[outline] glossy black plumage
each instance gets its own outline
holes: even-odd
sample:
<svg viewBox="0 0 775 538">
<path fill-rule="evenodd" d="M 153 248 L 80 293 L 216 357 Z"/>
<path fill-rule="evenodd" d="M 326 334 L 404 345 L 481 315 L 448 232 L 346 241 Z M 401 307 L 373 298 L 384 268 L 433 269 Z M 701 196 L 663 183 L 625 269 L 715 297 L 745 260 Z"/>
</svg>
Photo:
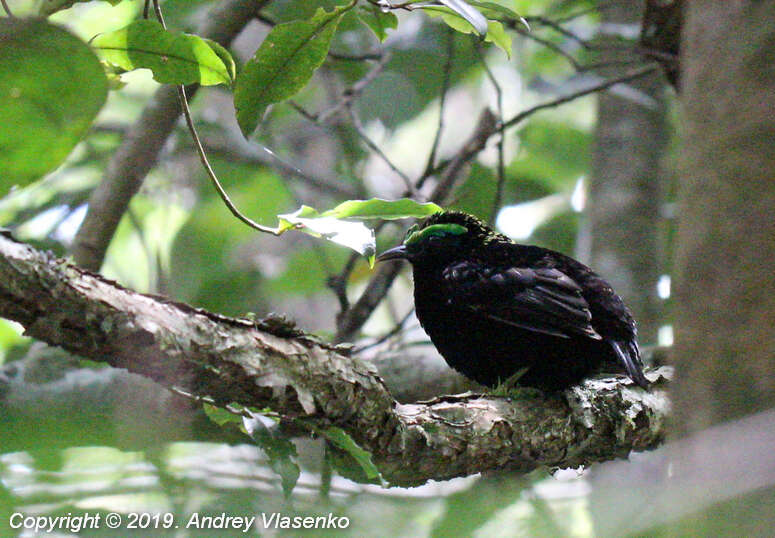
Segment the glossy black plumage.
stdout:
<svg viewBox="0 0 775 538">
<path fill-rule="evenodd" d="M 384 252 L 378 260 L 402 258 L 411 262 L 414 276 L 416 313 L 421 324 L 448 364 L 468 377 L 487 386 L 494 386 L 527 367 L 517 383 L 547 390 L 566 388 L 599 371 L 624 371 L 638 386 L 647 387 L 637 346 L 635 322 L 621 299 L 608 283 L 583 264 L 560 253 L 534 246 L 520 245 L 495 232 L 473 216 L 459 212 L 444 212 L 432 216 L 408 233 L 402 245 Z"/>
</svg>

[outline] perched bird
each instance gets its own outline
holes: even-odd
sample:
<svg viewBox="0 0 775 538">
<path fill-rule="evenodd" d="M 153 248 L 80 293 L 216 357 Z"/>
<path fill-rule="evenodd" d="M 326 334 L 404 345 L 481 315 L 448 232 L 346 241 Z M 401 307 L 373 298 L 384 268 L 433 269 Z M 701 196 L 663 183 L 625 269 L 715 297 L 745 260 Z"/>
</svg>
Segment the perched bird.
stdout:
<svg viewBox="0 0 775 538">
<path fill-rule="evenodd" d="M 563 254 L 543 248 L 518 244 L 466 213 L 446 210 L 409 229 L 402 244 L 382 253 L 377 260 L 407 259 L 412 265 L 416 316 L 438 350 L 450 366 L 483 385 L 492 387 L 518 376 L 517 384 L 548 390 L 560 390 L 576 384 L 589 375 L 602 371 L 623 370 L 639 386 L 647 388 L 637 343 L 635 322 L 627 307 L 608 283 L 586 266 Z"/>
</svg>

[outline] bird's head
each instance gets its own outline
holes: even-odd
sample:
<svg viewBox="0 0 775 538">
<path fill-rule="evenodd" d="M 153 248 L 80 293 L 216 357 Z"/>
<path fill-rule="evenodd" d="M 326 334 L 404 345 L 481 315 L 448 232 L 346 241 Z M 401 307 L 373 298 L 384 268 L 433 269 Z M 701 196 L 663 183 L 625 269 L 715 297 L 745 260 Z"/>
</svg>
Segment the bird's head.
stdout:
<svg viewBox="0 0 775 538">
<path fill-rule="evenodd" d="M 459 211 L 445 211 L 431 216 L 424 221 L 409 228 L 402 244 L 385 251 L 377 257 L 378 261 L 398 259 L 405 259 L 414 264 L 433 263 L 444 263 L 449 260 L 469 253 L 474 249 L 483 245 L 486 238 L 495 234 L 492 230 L 474 216 Z"/>
</svg>

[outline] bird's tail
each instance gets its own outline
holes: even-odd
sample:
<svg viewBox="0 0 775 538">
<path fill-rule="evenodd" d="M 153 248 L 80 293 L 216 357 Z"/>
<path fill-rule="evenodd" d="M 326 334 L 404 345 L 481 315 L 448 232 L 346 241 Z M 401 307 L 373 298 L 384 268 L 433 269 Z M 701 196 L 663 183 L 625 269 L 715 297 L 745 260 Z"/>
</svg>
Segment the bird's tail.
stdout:
<svg viewBox="0 0 775 538">
<path fill-rule="evenodd" d="M 612 345 L 617 356 L 624 367 L 627 374 L 637 385 L 645 389 L 649 388 L 649 382 L 643 374 L 643 367 L 638 347 L 636 342 L 633 340 L 625 343 L 613 340 Z"/>
</svg>

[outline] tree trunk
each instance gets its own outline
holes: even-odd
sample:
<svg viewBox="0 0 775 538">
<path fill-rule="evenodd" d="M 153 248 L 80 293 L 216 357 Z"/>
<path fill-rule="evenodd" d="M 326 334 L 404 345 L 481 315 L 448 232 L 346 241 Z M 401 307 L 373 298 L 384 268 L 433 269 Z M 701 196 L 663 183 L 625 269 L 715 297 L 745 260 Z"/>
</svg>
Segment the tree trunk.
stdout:
<svg viewBox="0 0 775 538">
<path fill-rule="evenodd" d="M 643 102 L 609 91 L 598 95 L 598 119 L 595 131 L 595 146 L 593 150 L 588 210 L 591 235 L 590 265 L 607 278 L 633 311 L 638 324 L 640 343 L 655 344 L 660 318 L 660 305 L 656 285 L 662 261 L 659 241 L 660 185 L 662 176 L 660 163 L 668 137 L 664 94 L 665 80 L 661 73 L 654 73 L 627 84 L 642 93 Z M 643 10 L 643 1 L 627 0 L 615 3 L 605 10 L 606 23 L 637 25 Z M 613 61 L 622 54 L 608 51 L 601 56 L 600 61 Z M 603 44 L 612 45 L 610 38 Z"/>
<path fill-rule="evenodd" d="M 687 12 L 683 86 L 686 127 L 681 165 L 679 224 L 677 240 L 676 356 L 681 375 L 673 393 L 680 430 L 688 432 L 775 406 L 775 274 L 772 267 L 775 260 L 775 99 L 775 1 L 752 2 L 692 2 Z"/>
<path fill-rule="evenodd" d="M 775 153 L 772 146 L 775 139 L 775 57 L 775 0 L 756 2 L 689 2 L 681 50 L 681 79 L 685 124 L 679 178 L 679 205 L 676 250 L 676 382 L 671 389 L 678 440 L 634 465 L 604 469 L 606 485 L 592 502 L 607 507 L 606 529 L 596 529 L 600 535 L 643 533 L 674 536 L 771 536 L 775 525 L 775 460 L 772 456 L 775 398 L 775 273 L 772 265 L 775 260 Z"/>
<path fill-rule="evenodd" d="M 681 377 L 673 392 L 678 427 L 684 434 L 775 406 L 775 275 L 772 264 L 775 259 L 775 153 L 772 146 L 775 139 L 775 63 L 775 1 L 750 2 L 730 1 L 726 2 L 689 2 L 685 27 L 682 87 L 684 98 L 686 129 L 681 174 L 677 269 L 677 361 Z M 700 528 L 708 535 L 770 536 L 775 525 L 775 478 L 771 475 L 768 487 L 714 507 L 671 529 L 674 534 Z M 700 446 L 686 465 L 702 465 Z M 751 443 L 755 436 L 741 441 Z"/>
</svg>

